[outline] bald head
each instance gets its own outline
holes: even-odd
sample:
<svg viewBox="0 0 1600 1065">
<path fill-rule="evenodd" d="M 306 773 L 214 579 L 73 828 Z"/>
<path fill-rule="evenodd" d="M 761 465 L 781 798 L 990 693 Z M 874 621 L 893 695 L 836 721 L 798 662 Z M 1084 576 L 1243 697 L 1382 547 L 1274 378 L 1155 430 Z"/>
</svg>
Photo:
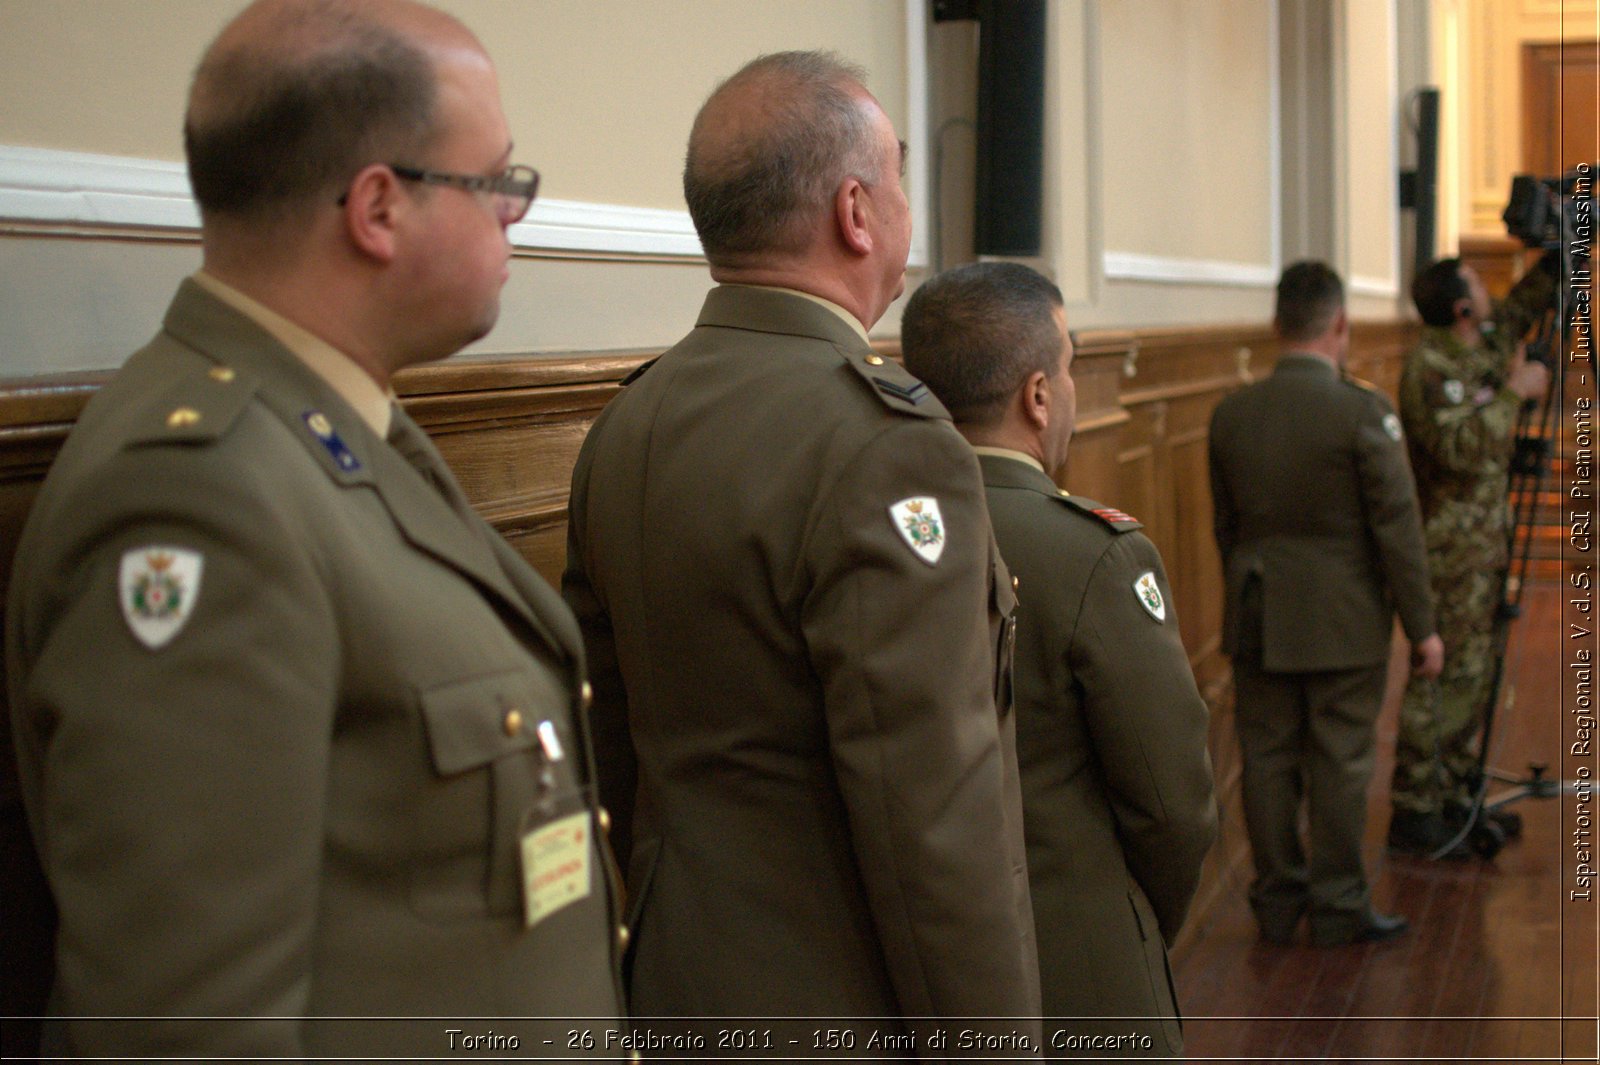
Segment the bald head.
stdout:
<svg viewBox="0 0 1600 1065">
<path fill-rule="evenodd" d="M 322 196 L 332 200 L 359 169 L 374 162 L 402 162 L 420 157 L 437 135 L 437 62 L 451 52 L 483 50 L 463 24 L 439 11 L 405 0 L 258 0 L 226 26 L 201 61 L 192 86 L 184 131 L 191 183 L 203 216 L 256 219 L 287 215 Z"/>
<path fill-rule="evenodd" d="M 818 236 L 836 190 L 848 177 L 874 183 L 885 164 L 871 121 L 876 104 L 863 87 L 864 72 L 826 52 L 786 52 L 758 57 L 719 86 L 700 109 L 691 133 L 683 178 L 686 203 L 712 266 L 743 266 L 767 256 L 800 254 Z"/>
</svg>

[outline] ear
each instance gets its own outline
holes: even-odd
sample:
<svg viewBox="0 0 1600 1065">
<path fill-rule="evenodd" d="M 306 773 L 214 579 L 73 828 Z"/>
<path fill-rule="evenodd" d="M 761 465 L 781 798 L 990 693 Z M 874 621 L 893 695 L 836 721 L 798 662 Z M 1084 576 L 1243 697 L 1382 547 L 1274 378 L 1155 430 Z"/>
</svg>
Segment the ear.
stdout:
<svg viewBox="0 0 1600 1065">
<path fill-rule="evenodd" d="M 834 206 L 835 221 L 842 241 L 852 252 L 862 256 L 870 254 L 873 249 L 873 238 L 869 224 L 870 212 L 866 187 L 858 178 L 849 177 L 841 185 L 835 195 Z"/>
<path fill-rule="evenodd" d="M 1335 334 L 1341 336 L 1345 335 L 1349 329 L 1349 321 L 1347 309 L 1342 306 L 1336 313 L 1332 324 Z"/>
<path fill-rule="evenodd" d="M 1021 411 L 1026 422 L 1035 432 L 1041 432 L 1050 425 L 1052 406 L 1054 397 L 1048 376 L 1041 371 L 1035 371 L 1027 378 L 1019 392 Z"/>
<path fill-rule="evenodd" d="M 398 251 L 398 225 L 410 202 L 399 178 L 386 166 L 375 164 L 362 169 L 350 183 L 343 205 L 343 219 L 346 232 L 353 246 L 361 253 L 381 263 L 391 262 Z"/>
</svg>

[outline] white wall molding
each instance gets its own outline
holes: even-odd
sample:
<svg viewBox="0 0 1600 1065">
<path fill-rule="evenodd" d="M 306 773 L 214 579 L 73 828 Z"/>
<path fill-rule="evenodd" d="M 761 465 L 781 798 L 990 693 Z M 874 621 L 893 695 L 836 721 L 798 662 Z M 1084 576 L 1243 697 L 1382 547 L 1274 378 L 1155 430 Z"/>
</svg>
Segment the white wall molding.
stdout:
<svg viewBox="0 0 1600 1065">
<path fill-rule="evenodd" d="M 1276 285 L 1278 271 L 1274 266 L 1235 262 L 1187 259 L 1124 252 L 1106 251 L 1103 258 L 1105 275 L 1107 279 L 1148 281 L 1166 283 L 1219 285 L 1256 288 Z"/>
<path fill-rule="evenodd" d="M 1195 284 L 1250 288 L 1274 288 L 1282 270 L 1283 248 L 1282 108 L 1279 5 L 1273 1 L 1267 8 L 1266 53 L 1269 92 L 1267 126 L 1264 133 L 1268 147 L 1268 262 L 1264 264 L 1192 259 L 1103 249 L 1103 234 L 1098 222 L 1099 210 L 1092 211 L 1093 242 L 1101 247 L 1102 276 L 1107 280 L 1126 280 L 1176 284 Z M 1093 144 L 1102 178 L 1104 169 L 1098 134 L 1101 84 L 1098 75 L 1098 22 L 1096 17 L 1092 40 L 1095 75 L 1092 79 L 1095 138 Z"/>
<path fill-rule="evenodd" d="M 14 146 L 0 145 L 0 220 L 137 229 L 198 230 L 199 218 L 182 163 Z M 539 200 L 525 219 L 509 231 L 515 247 L 536 250 L 699 257 L 702 251 L 687 212 L 559 200 Z"/>
<path fill-rule="evenodd" d="M 0 220 L 50 225 L 198 233 L 199 217 L 182 163 L 0 144 Z M 687 211 L 540 198 L 525 219 L 508 231 L 512 245 L 519 250 L 700 259 L 704 255 Z M 926 126 L 927 16 L 923 0 L 904 0 L 908 130 Z M 929 153 L 916 145 L 909 164 L 905 187 L 916 219 L 927 218 Z M 926 225 L 914 227 L 910 266 L 925 266 L 928 260 Z"/>
<path fill-rule="evenodd" d="M 1349 278 L 1347 287 L 1350 293 L 1355 295 L 1390 298 L 1397 298 L 1400 294 L 1400 287 L 1396 279 L 1353 275 Z"/>
</svg>

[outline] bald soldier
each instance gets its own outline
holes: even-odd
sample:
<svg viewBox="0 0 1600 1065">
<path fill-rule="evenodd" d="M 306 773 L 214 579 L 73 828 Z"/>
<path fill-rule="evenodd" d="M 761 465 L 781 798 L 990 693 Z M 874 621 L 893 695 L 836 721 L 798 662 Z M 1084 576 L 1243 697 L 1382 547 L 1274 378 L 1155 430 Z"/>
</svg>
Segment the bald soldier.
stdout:
<svg viewBox="0 0 1600 1065">
<path fill-rule="evenodd" d="M 905 148 L 857 69 L 818 53 L 782 53 L 757 59 L 720 86 L 703 105 L 691 133 L 683 186 L 717 286 L 708 295 L 694 331 L 625 388 L 596 421 L 574 469 L 565 593 L 581 620 L 596 675 L 595 725 L 603 791 L 629 855 L 632 1009 L 642 1015 L 888 1017 L 870 1031 L 903 1036 L 897 1016 L 927 1054 L 931 1019 L 1037 1017 L 1038 1001 L 1009 705 L 995 702 L 1012 605 L 1010 584 L 991 542 L 976 462 L 924 385 L 872 351 L 866 332 L 903 288 L 911 222 L 900 180 Z M 1038 1043 L 1037 1019 L 996 1022 Z"/>
<path fill-rule="evenodd" d="M 1180 1054 L 1183 1040 L 1165 951 L 1180 929 L 1217 827 L 1207 736 L 1208 715 L 1191 674 L 1160 556 L 1135 521 L 1121 512 L 1059 490 L 1051 475 L 1064 467 L 1076 416 L 1071 344 L 1059 289 L 1037 272 L 1015 263 L 981 263 L 950 270 L 924 283 L 907 305 L 901 332 L 906 366 L 942 399 L 977 452 L 996 539 L 1018 586 L 1015 674 L 1018 744 L 1031 892 L 1037 928 L 1043 1009 L 1051 1025 L 1076 1036 L 1137 1034 L 1140 1056 Z"/>
<path fill-rule="evenodd" d="M 485 1018 L 620 1017 L 620 956 L 584 722 L 582 637 L 560 598 L 471 511 L 441 457 L 388 391 L 396 370 L 449 355 L 494 325 L 509 255 L 506 229 L 529 209 L 538 178 L 513 158 L 493 67 L 479 42 L 457 20 L 411 2 L 265 0 L 227 25 L 198 66 L 184 129 L 190 176 L 202 212 L 203 268 L 177 291 L 160 331 L 89 404 L 43 487 L 18 550 L 6 628 L 9 693 L 25 799 L 60 922 L 46 1054 L 320 1059 L 436 1056 L 467 1045 L 548 1055 L 544 1038 L 564 1040 L 570 1024 Z"/>
<path fill-rule="evenodd" d="M 1418 675 L 1437 676 L 1445 654 L 1429 598 L 1421 519 L 1399 420 L 1386 396 L 1345 374 L 1350 338 L 1343 283 L 1325 263 L 1304 260 L 1287 267 L 1277 285 L 1274 325 L 1285 350 L 1270 376 L 1225 398 L 1213 412 L 1209 445 L 1215 533 L 1225 572 L 1224 648 L 1233 661 L 1245 817 L 1256 872 L 1249 899 L 1264 940 L 1288 944 L 1307 917 L 1313 944 L 1323 946 L 1392 939 L 1408 929 L 1406 918 L 1374 910 L 1362 857 L 1367 794 L 1376 756 L 1375 724 L 1383 698 L 1395 615 L 1400 617 Z M 1308 814 L 1308 841 L 1300 838 L 1301 804 Z"/>
</svg>

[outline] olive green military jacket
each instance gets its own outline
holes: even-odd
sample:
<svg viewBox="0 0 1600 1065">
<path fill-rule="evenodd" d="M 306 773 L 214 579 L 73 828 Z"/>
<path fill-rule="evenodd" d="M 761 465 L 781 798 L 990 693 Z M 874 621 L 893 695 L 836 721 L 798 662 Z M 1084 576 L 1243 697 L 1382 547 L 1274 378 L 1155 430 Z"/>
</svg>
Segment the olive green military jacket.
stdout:
<svg viewBox="0 0 1600 1065">
<path fill-rule="evenodd" d="M 1260 574 L 1263 596 L 1263 669 L 1279 672 L 1307 672 L 1354 668 L 1387 661 L 1396 609 L 1407 637 L 1414 643 L 1435 632 L 1419 511 L 1399 420 L 1386 397 L 1372 388 L 1341 377 L 1331 363 L 1311 354 L 1287 353 L 1269 377 L 1224 398 L 1212 416 L 1209 445 L 1215 535 L 1225 570 L 1224 650 L 1236 653 L 1241 595 L 1250 574 Z"/>
<path fill-rule="evenodd" d="M 612 401 L 587 437 L 574 472 L 564 591 L 584 630 L 597 691 L 593 715 L 602 788 L 626 862 L 632 930 L 631 1009 L 642 1016 L 1037 1016 L 1039 1005 L 1009 707 L 996 713 L 997 644 L 1009 630 L 1011 587 L 993 548 L 976 460 L 923 384 L 881 358 L 835 313 L 801 296 L 769 289 L 724 285 L 709 292 L 695 329 Z"/>
<path fill-rule="evenodd" d="M 578 628 L 560 600 L 481 520 L 457 510 L 311 371 L 250 320 L 186 281 L 157 336 L 90 402 L 35 503 L 14 566 L 6 629 L 8 682 L 23 792 L 60 919 L 52 1013 L 64 1017 L 152 1017 L 160 1021 L 66 1021 L 47 1032 L 47 1050 L 84 1055 L 311 1058 L 446 1055 L 455 1038 L 500 1028 L 499 1052 L 545 1054 L 570 1024 L 492 1023 L 481 1018 L 582 1015 L 616 1019 L 620 1010 L 615 904 L 593 828 L 597 808 L 580 700 L 584 665 Z M 567 895 L 524 896 L 525 839 L 587 871 L 554 878 Z"/>
<path fill-rule="evenodd" d="M 1480 345 L 1470 348 L 1445 327 L 1425 327 L 1416 346 L 1406 355 L 1399 392 L 1399 405 L 1419 492 L 1428 549 L 1436 561 L 1448 559 L 1450 573 L 1505 565 L 1508 552 L 1508 470 L 1523 399 L 1505 385 L 1506 369 L 1518 343 L 1545 308 L 1553 304 L 1554 280 L 1543 268 L 1530 270 L 1498 307 Z"/>
<path fill-rule="evenodd" d="M 1039 949 L 1043 1004 L 1047 1016 L 1162 1018 L 1153 1035 L 1174 1053 L 1182 1046 L 1164 947 L 1179 931 L 1216 832 L 1217 815 L 1207 741 L 1208 715 L 1191 672 L 1160 556 L 1132 519 L 1062 493 L 1045 473 L 1017 459 L 979 455 L 995 535 L 1010 571 L 1018 578 L 1015 683 L 1026 842 Z"/>
</svg>

